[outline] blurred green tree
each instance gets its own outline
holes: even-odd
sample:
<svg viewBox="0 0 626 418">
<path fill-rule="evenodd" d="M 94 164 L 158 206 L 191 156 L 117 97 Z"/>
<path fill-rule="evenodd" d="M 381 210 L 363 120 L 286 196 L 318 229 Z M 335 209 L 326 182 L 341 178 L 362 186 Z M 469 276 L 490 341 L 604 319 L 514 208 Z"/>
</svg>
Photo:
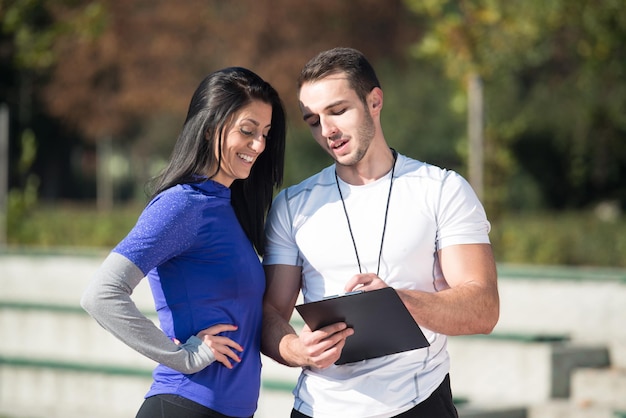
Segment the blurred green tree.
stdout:
<svg viewBox="0 0 626 418">
<path fill-rule="evenodd" d="M 490 0 L 406 0 L 406 4 L 418 15 L 427 18 L 428 28 L 426 35 L 416 44 L 414 52 L 419 59 L 437 59 L 449 77 L 459 83 L 458 110 L 468 111 L 466 93 L 468 80 L 477 74 L 484 82 L 487 126 L 485 130 L 486 202 L 493 214 L 505 209 L 554 208 L 579 208 L 604 199 L 615 199 L 626 206 L 626 186 L 622 180 L 626 173 L 626 147 L 624 139 L 626 132 L 626 60 L 626 18 L 619 0 L 549 0 L 523 2 Z"/>
<path fill-rule="evenodd" d="M 42 92 L 43 99 L 50 113 L 78 131 L 91 143 L 111 139 L 113 150 L 122 150 L 131 157 L 133 177 L 144 180 L 155 172 L 169 152 L 183 120 L 189 98 L 199 81 L 209 72 L 225 66 L 240 65 L 252 68 L 275 86 L 283 98 L 290 118 L 290 141 L 288 149 L 287 184 L 300 179 L 328 162 L 322 153 L 308 152 L 312 147 L 304 124 L 300 121 L 295 92 L 295 81 L 302 65 L 319 50 L 341 45 L 353 46 L 362 50 L 373 59 L 404 60 L 408 46 L 417 38 L 419 28 L 400 0 L 393 0 L 383 4 L 374 0 L 360 0 L 357 7 L 350 1 L 320 0 L 314 3 L 293 4 L 290 0 L 245 0 L 234 2 L 215 0 L 190 0 L 182 4 L 161 0 L 141 1 L 101 0 L 104 28 L 97 38 L 67 38 L 55 44 L 53 49 L 59 57 Z"/>
<path fill-rule="evenodd" d="M 50 72 L 60 59 L 54 48 L 62 40 L 76 38 L 95 39 L 103 30 L 102 9 L 97 1 L 81 4 L 72 0 L 0 0 L 0 102 L 8 104 L 10 119 L 9 147 L 10 151 L 9 177 L 11 189 L 16 188 L 15 193 L 21 193 L 20 189 L 28 187 L 28 195 L 38 192 L 31 179 L 34 172 L 38 172 L 37 176 L 50 184 L 50 179 L 56 178 L 55 183 L 71 185 L 66 169 L 68 160 L 55 164 L 57 157 L 68 157 L 70 147 L 76 143 L 76 138 L 70 135 L 60 135 L 63 130 L 60 125 L 43 110 L 40 88 L 49 81 Z M 37 152 L 27 170 L 23 170 L 19 161 L 30 149 L 26 149 L 22 140 L 25 136 L 36 138 L 33 149 Z"/>
<path fill-rule="evenodd" d="M 141 184 L 166 158 L 182 122 L 190 94 L 206 72 L 228 65 L 249 66 L 275 85 L 284 99 L 290 120 L 286 184 L 297 181 L 330 162 L 316 147 L 299 116 L 294 82 L 302 65 L 318 51 L 342 44 L 362 50 L 377 65 L 386 93 L 384 124 L 391 143 L 404 153 L 463 172 L 468 152 L 463 116 L 467 111 L 467 81 L 474 73 L 484 80 L 486 195 L 487 206 L 498 209 L 575 208 L 609 199 L 625 203 L 626 128 L 625 93 L 626 20 L 619 0 L 552 0 L 524 2 L 489 0 L 464 1 L 436 0 L 347 1 L 325 0 L 295 5 L 289 0 L 189 0 L 183 4 L 160 0 L 19 0 L 0 0 L 0 98 L 9 102 L 12 112 L 12 161 L 19 157 L 19 138 L 23 129 L 32 128 L 38 143 L 38 156 L 31 169 L 38 171 L 46 196 L 69 195 L 59 187 L 78 189 L 85 196 L 94 197 L 96 142 L 111 141 L 114 162 L 121 154 L 131 160 L 125 171 L 130 177 L 116 180 Z M 24 186 L 15 174 L 12 183 Z M 414 60 L 407 57 L 412 44 Z"/>
</svg>

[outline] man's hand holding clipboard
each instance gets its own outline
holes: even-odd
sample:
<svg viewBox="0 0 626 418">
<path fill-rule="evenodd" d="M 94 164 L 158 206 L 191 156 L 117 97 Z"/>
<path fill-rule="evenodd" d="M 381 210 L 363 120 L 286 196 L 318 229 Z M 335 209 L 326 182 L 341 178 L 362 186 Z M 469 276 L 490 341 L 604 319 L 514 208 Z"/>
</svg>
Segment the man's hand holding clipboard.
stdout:
<svg viewBox="0 0 626 418">
<path fill-rule="evenodd" d="M 315 302 L 297 305 L 296 309 L 312 331 L 337 322 L 345 322 L 349 327 L 354 329 L 354 334 L 347 338 L 340 357 L 334 364 L 345 364 L 430 346 L 423 333 L 402 302 L 395 289 L 388 287 L 369 291 L 356 291 L 328 298 Z"/>
</svg>

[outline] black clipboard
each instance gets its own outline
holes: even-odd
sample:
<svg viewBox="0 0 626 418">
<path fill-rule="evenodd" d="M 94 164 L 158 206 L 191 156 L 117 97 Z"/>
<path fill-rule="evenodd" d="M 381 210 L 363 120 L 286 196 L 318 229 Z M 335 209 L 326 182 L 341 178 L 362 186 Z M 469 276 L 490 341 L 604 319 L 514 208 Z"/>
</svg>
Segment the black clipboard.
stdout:
<svg viewBox="0 0 626 418">
<path fill-rule="evenodd" d="M 295 306 L 300 315 L 311 329 L 315 330 L 337 322 L 346 322 L 348 326 L 354 329 L 354 334 L 347 338 L 341 356 L 335 364 L 345 364 L 378 357 L 426 347 L 430 345 L 419 326 L 414 320 L 402 302 L 394 288 L 388 287 L 365 292 L 355 292 L 341 296 L 327 298 L 322 300 Z"/>
</svg>

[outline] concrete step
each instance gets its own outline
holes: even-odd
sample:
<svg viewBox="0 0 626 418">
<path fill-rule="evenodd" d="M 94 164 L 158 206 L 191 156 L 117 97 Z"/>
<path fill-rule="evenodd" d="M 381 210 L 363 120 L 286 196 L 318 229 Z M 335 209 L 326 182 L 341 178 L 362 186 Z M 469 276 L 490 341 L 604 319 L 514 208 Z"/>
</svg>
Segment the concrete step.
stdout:
<svg viewBox="0 0 626 418">
<path fill-rule="evenodd" d="M 0 287 L 2 291 L 0 298 L 4 301 L 11 301 L 25 303 L 70 306 L 78 306 L 81 295 L 108 253 L 99 251 L 80 256 L 58 255 L 0 255 Z M 140 309 L 154 312 L 154 305 L 148 283 L 144 279 L 134 291 L 133 299 Z"/>
<path fill-rule="evenodd" d="M 149 371 L 157 364 L 135 352 L 106 331 L 77 305 L 71 306 L 49 305 L 9 302 L 0 302 L 0 327 L 3 335 L 14 337 L 0 339 L 0 355 L 24 357 L 36 359 L 54 359 L 60 361 L 78 361 L 102 365 L 109 365 L 142 367 Z M 29 341 L 19 336 L 37 336 Z"/>
<path fill-rule="evenodd" d="M 495 331 L 504 334 L 529 334 L 564 335 L 572 340 L 611 346 L 614 353 L 613 364 L 626 369 L 626 329 L 623 325 L 626 302 L 626 269 L 612 269 L 502 265 L 498 265 L 501 303 L 501 316 Z M 76 305 L 84 289 L 106 255 L 107 251 L 67 251 L 55 253 L 0 253 L 0 276 L 1 300 L 8 301 L 69 305 Z M 144 280 L 136 289 L 133 298 L 141 309 L 151 312 L 154 308 L 148 284 Z"/>
<path fill-rule="evenodd" d="M 463 405 L 456 407 L 460 418 L 527 418 L 527 411 L 525 407 L 489 405 L 484 406 L 471 404 L 469 405 Z"/>
<path fill-rule="evenodd" d="M 623 324 L 626 301 L 626 270 L 620 269 L 506 265 L 498 264 L 501 304 L 501 316 L 495 331 L 502 333 L 551 334 L 565 334 L 573 340 L 603 343 L 619 339 L 626 348 L 626 328 Z M 0 283 L 2 290 L 1 299 L 53 304 L 76 304 L 89 280 L 107 255 L 107 251 L 69 251 L 54 253 L 0 253 Z M 154 309 L 148 286 L 145 282 L 138 285 L 134 299 L 140 308 Z M 626 354 L 624 354 L 624 367 L 626 367 Z"/>
<path fill-rule="evenodd" d="M 620 418 L 624 413 L 606 406 L 598 405 L 581 404 L 566 400 L 559 400 L 537 405 L 533 405 L 528 408 L 528 414 L 527 418 Z"/>
<path fill-rule="evenodd" d="M 0 415 L 4 414 L 17 418 L 83 418 L 131 417 L 136 413 L 151 382 L 150 373 L 142 369 L 135 369 L 128 367 L 99 367 L 92 364 L 86 364 L 0 357 L 0 385 L 3 389 L 0 393 Z M 264 379 L 255 418 L 264 418 L 287 417 L 293 407 L 292 384 L 285 381 L 269 381 Z M 460 405 L 458 409 L 460 418 L 527 418 L 526 409 L 521 407 L 499 406 Z M 38 396 L 33 396 L 32 388 L 37 388 Z"/>
<path fill-rule="evenodd" d="M 99 366 L 87 363 L 69 362 L 62 362 L 54 360 L 35 360 L 27 358 L 0 357 L 0 416 L 39 418 L 94 418 L 131 417 L 135 415 L 152 381 L 150 371 L 139 368 L 125 367 Z M 294 387 L 290 383 L 264 378 L 262 386 L 256 418 L 288 417 L 293 404 L 293 398 L 288 388 Z"/>
<path fill-rule="evenodd" d="M 603 393 L 604 398 L 578 389 L 577 378 L 611 392 L 610 386 L 621 388 L 620 378 L 612 383 L 597 383 L 589 376 L 579 377 L 578 367 L 607 367 L 609 350 L 613 369 L 626 369 L 626 329 L 623 324 L 626 301 L 626 273 L 616 270 L 499 266 L 502 314 L 493 337 L 455 337 L 450 340 L 452 388 L 455 396 L 468 398 L 471 402 L 459 408 L 469 417 L 493 417 L 503 409 L 511 414 L 521 413 L 524 404 L 534 407 L 547 406 L 531 418 L 580 417 L 572 414 L 599 414 L 579 416 L 602 418 L 604 413 L 617 414 L 624 410 L 613 398 L 626 398 L 621 391 Z M 42 416 L 54 417 L 54 401 L 83 397 L 83 387 L 103 385 L 102 380 L 109 386 L 119 386 L 106 379 L 121 379 L 120 386 L 134 386 L 141 378 L 150 381 L 149 374 L 138 376 L 151 370 L 154 364 L 128 348 L 104 330 L 79 308 L 78 302 L 84 288 L 106 255 L 104 251 L 86 255 L 62 254 L 0 254 L 0 359 L 0 408 L 18 398 L 20 388 L 26 391 L 42 387 L 44 406 L 34 404 L 30 397 L 24 411 L 38 407 Z M 291 392 L 300 372 L 264 358 L 263 387 L 257 417 L 287 416 L 293 402 Z M 153 315 L 154 309 L 148 283 L 143 281 L 132 296 L 140 309 Z M 128 414 L 101 407 L 110 416 L 133 416 L 147 386 L 140 382 L 139 401 L 133 395 Z M 554 398 L 567 397 L 571 390 L 572 402 L 554 402 Z M 135 370 L 129 375 L 109 373 L 127 369 Z M 278 408 L 286 414 L 272 414 L 272 408 Z M 80 416 L 94 416 L 87 414 L 77 406 Z M 77 389 L 65 380 L 76 380 Z M 10 364 L 1 359 L 19 359 Z M 500 411 L 486 405 L 500 405 Z M 8 409 L 13 416 L 18 407 Z M 73 418 L 66 410 L 62 416 Z M 24 335 L 37 337 L 26 340 Z"/>
<path fill-rule="evenodd" d="M 553 398 L 565 398 L 569 396 L 571 372 L 579 367 L 605 367 L 609 365 L 609 354 L 606 347 L 591 346 L 576 344 L 555 337 L 529 336 L 494 335 L 489 336 L 455 337 L 449 339 L 449 350 L 451 358 L 451 382 L 453 393 L 470 401 L 486 404 L 493 403 L 503 403 L 517 405 L 543 403 Z"/>
<path fill-rule="evenodd" d="M 450 339 L 449 348 L 452 360 L 451 373 L 453 392 L 455 396 L 467 398 L 474 402 L 506 402 L 513 405 L 542 402 L 554 397 L 568 397 L 570 388 L 570 373 L 577 367 L 608 367 L 609 357 L 607 348 L 576 345 L 559 336 L 527 336 L 495 335 L 480 337 L 455 337 Z M 104 330 L 78 306 L 45 305 L 13 302 L 0 302 L 0 327 L 5 335 L 38 335 L 37 344 L 24 344 L 23 338 L 0 338 L 0 355 L 35 359 L 52 359 L 63 362 L 78 361 L 99 366 L 127 367 L 140 368 L 148 373 L 156 364 L 132 350 Z M 295 385 L 300 370 L 281 365 L 268 358 L 264 358 L 263 378 L 289 392 Z M 294 318 L 294 324 L 298 329 L 301 320 Z"/>
<path fill-rule="evenodd" d="M 622 369 L 626 369 L 626 337 L 617 337 L 617 336 L 610 340 L 607 344 L 611 352 L 611 364 L 615 367 Z"/>
<path fill-rule="evenodd" d="M 0 338 L 0 414 L 5 413 L 15 416 L 15 411 L 21 411 L 22 416 L 31 418 L 48 417 L 88 417 L 134 416 L 151 382 L 151 372 L 156 363 L 140 355 L 119 341 L 103 329 L 80 308 L 30 304 L 2 303 L 0 307 L 0 328 L 4 335 L 37 335 L 36 344 L 26 344 L 23 338 Z M 262 392 L 256 417 L 275 417 L 274 412 L 283 411 L 280 416 L 288 416 L 293 404 L 293 398 L 290 392 L 295 385 L 300 370 L 281 365 L 263 356 Z M 45 395 L 34 397 L 32 391 L 34 387 Z"/>
<path fill-rule="evenodd" d="M 134 416 L 151 382 L 151 372 L 156 363 L 135 352 L 103 329 L 77 305 L 44 304 L 27 302 L 0 301 L 0 328 L 3 336 L 16 336 L 0 339 L 0 414 L 33 418 L 53 417 L 75 418 L 88 416 L 94 418 L 118 416 Z M 292 390 L 296 383 L 299 370 L 281 365 L 263 356 L 262 389 L 258 412 L 254 416 L 263 418 L 276 417 L 275 412 L 281 411 L 281 416 L 288 416 L 293 404 Z M 43 395 L 33 396 L 33 388 Z M 26 340 L 24 335 L 37 337 Z"/>
<path fill-rule="evenodd" d="M 78 306 L 47 305 L 27 303 L 4 302 L 0 301 L 0 329 L 5 336 L 37 335 L 37 344 L 25 344 L 24 338 L 0 338 L 0 356 L 27 358 L 35 360 L 46 360 L 53 359 L 60 362 L 79 362 L 98 366 L 131 367 L 151 372 L 156 363 L 132 350 L 101 327 Z M 263 355 L 263 373 L 278 385 L 282 384 L 295 386 L 300 369 L 283 366 Z M 148 317 L 156 320 L 155 314 L 147 313 Z"/>
<path fill-rule="evenodd" d="M 624 309 L 626 305 L 626 270 L 616 269 L 498 265 L 501 306 L 501 316 L 494 332 L 502 333 L 564 335 L 574 341 L 611 346 L 615 354 L 612 360 L 614 365 L 626 368 L 626 328 L 623 324 L 626 317 Z"/>
<path fill-rule="evenodd" d="M 106 418 L 114 416 L 134 416 L 151 381 L 150 373 L 130 368 L 113 368 L 99 367 L 87 364 L 51 362 L 0 358 L 0 415 L 29 418 Z M 603 405 L 565 400 L 553 400 L 546 403 L 523 407 L 469 404 L 460 405 L 458 409 L 460 418 L 625 418 L 626 412 Z M 287 417 L 294 401 L 288 390 L 273 383 L 263 383 L 256 418 Z M 35 387 L 38 396 L 32 396 Z"/>
<path fill-rule="evenodd" d="M 67 418 L 90 417 L 96 418 L 117 417 L 130 417 L 135 415 L 151 382 L 150 373 L 140 373 L 131 369 L 98 369 L 77 364 L 64 364 L 56 362 L 33 361 L 26 359 L 2 358 L 0 362 L 0 414 L 13 417 L 45 418 Z"/>
<path fill-rule="evenodd" d="M 626 411 L 626 369 L 607 368 L 603 369 L 589 369 L 585 368 L 574 371 L 572 377 L 572 401 L 580 405 L 596 405 L 607 406 L 617 411 Z"/>
</svg>

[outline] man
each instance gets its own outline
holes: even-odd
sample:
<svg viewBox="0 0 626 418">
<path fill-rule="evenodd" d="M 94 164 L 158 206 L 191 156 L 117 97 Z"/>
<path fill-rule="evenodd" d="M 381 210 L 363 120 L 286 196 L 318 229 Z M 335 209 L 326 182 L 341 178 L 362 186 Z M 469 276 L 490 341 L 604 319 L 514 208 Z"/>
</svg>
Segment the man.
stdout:
<svg viewBox="0 0 626 418">
<path fill-rule="evenodd" d="M 490 333 L 497 322 L 499 314 L 497 275 L 488 235 L 490 227 L 481 204 L 467 182 L 458 174 L 399 155 L 387 145 L 380 122 L 384 96 L 374 71 L 361 52 L 348 48 L 336 48 L 319 54 L 304 66 L 298 82 L 300 108 L 315 140 L 335 160 L 334 164 L 299 184 L 283 190 L 275 199 L 266 226 L 266 253 L 263 261 L 266 271 L 262 348 L 265 354 L 285 365 L 304 368 L 294 391 L 295 400 L 291 417 L 457 417 L 450 388 L 446 335 Z M 394 288 L 430 342 L 430 347 L 343 365 L 335 365 L 347 338 L 355 332 L 343 323 L 336 323 L 317 330 L 305 326 L 298 335 L 289 323 L 300 289 L 306 302 L 317 301 L 326 296 L 356 290 L 370 291 L 387 286 Z"/>
</svg>

